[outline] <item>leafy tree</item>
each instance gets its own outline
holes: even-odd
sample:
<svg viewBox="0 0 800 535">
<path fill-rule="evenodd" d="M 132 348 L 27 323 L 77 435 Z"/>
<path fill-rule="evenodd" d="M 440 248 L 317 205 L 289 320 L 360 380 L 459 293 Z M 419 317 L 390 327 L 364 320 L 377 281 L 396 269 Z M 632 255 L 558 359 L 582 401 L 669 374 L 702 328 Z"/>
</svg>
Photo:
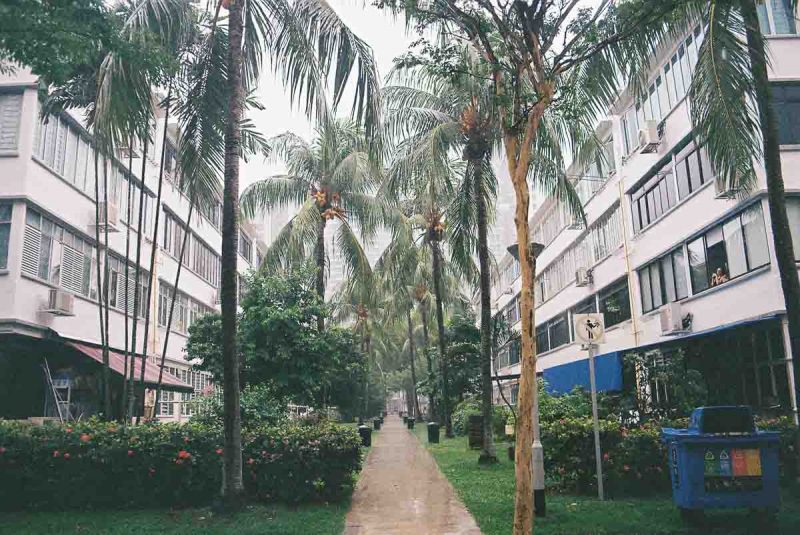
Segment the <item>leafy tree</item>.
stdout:
<svg viewBox="0 0 800 535">
<path fill-rule="evenodd" d="M 482 367 L 483 359 L 481 353 L 481 331 L 475 325 L 475 317 L 471 314 L 457 314 L 452 317 L 447 329 L 447 363 L 451 373 L 450 391 L 454 405 L 469 397 L 482 393 Z M 489 420 L 491 424 L 491 412 Z"/>
<path fill-rule="evenodd" d="M 248 289 L 242 299 L 242 309 L 239 319 L 238 345 L 241 351 L 241 384 L 249 386 L 267 386 L 274 397 L 316 407 L 336 405 L 350 411 L 356 402 L 359 381 L 363 380 L 364 359 L 350 330 L 336 328 L 319 332 L 315 318 L 326 313 L 325 307 L 310 284 L 311 277 L 308 271 L 295 271 L 278 276 L 254 275 L 248 279 Z M 210 315 L 202 318 L 191 326 L 187 352 L 190 358 L 201 360 L 200 367 L 218 376 L 223 369 L 222 352 L 222 323 L 220 315 Z"/>
</svg>

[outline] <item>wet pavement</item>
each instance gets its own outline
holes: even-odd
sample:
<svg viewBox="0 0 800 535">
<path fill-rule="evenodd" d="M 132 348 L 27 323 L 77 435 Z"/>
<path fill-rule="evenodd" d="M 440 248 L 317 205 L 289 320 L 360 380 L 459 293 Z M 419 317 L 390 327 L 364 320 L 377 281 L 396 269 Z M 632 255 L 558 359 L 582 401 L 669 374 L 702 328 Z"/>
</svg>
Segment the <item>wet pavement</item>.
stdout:
<svg viewBox="0 0 800 535">
<path fill-rule="evenodd" d="M 385 424 L 380 432 L 373 434 L 373 444 L 359 479 L 353 498 L 351 509 L 346 518 L 345 535 L 482 535 L 475 521 L 455 494 L 454 489 L 442 474 L 431 455 L 395 414 L 386 418 Z"/>
</svg>

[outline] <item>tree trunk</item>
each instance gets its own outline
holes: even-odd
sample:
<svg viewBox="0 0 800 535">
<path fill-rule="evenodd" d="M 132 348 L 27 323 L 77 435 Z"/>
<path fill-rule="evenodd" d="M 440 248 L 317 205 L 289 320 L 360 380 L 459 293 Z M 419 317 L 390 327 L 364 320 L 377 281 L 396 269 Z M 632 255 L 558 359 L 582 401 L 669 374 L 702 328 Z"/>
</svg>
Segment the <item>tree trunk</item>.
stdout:
<svg viewBox="0 0 800 535">
<path fill-rule="evenodd" d="M 195 202 L 193 196 L 190 199 L 190 206 L 186 222 L 186 230 L 184 234 L 179 257 L 177 270 L 172 293 L 166 327 L 163 347 L 160 361 L 158 382 L 155 389 L 154 408 L 154 420 L 157 417 L 159 400 L 163 377 L 165 360 L 167 351 L 174 314 L 175 305 L 177 298 L 177 289 L 179 285 L 183 267 L 185 254 L 189 240 L 192 216 L 195 208 Z"/>
<path fill-rule="evenodd" d="M 243 33 L 243 0 L 230 3 L 229 20 L 228 81 L 228 106 L 225 131 L 224 185 L 223 204 L 221 274 L 223 374 L 224 447 L 222 496 L 226 509 L 236 509 L 241 506 L 244 491 L 242 471 L 242 443 L 241 432 L 239 359 L 237 343 L 237 271 L 239 224 L 239 165 L 241 138 L 240 122 L 243 114 L 243 83 L 242 79 L 243 59 L 242 43 Z"/>
<path fill-rule="evenodd" d="M 101 271 L 101 253 L 102 247 L 100 239 L 100 195 L 99 180 L 100 182 L 98 161 L 99 157 L 98 149 L 99 141 L 95 135 L 94 160 L 95 186 L 95 224 L 96 262 L 97 294 L 99 317 L 100 336 L 102 348 L 103 368 L 102 372 L 104 419 L 110 419 L 110 399 L 111 379 L 108 346 L 108 334 L 105 328 L 106 324 L 104 318 L 103 283 Z"/>
<path fill-rule="evenodd" d="M 417 392 L 417 382 L 415 364 L 415 350 L 414 341 L 413 326 L 410 308 L 407 312 L 408 333 L 409 339 L 409 346 L 410 366 L 412 382 L 413 405 L 416 417 L 421 418 L 422 414 L 419 407 L 419 402 Z"/>
<path fill-rule="evenodd" d="M 776 258 L 785 303 L 791 350 L 792 354 L 786 356 L 792 359 L 795 381 L 795 398 L 800 404 L 800 284 L 785 200 L 785 193 L 776 114 L 773 106 L 772 93 L 767 70 L 768 62 L 763 36 L 760 30 L 755 3 L 751 0 L 741 0 L 741 7 L 745 24 L 749 55 L 755 83 L 756 101 L 762 133 L 763 141 L 768 203 Z M 796 432 L 796 447 L 800 447 L 800 428 Z"/>
<path fill-rule="evenodd" d="M 325 245 L 324 239 L 325 235 L 326 221 L 324 217 L 321 217 L 315 250 L 317 271 L 315 285 L 316 291 L 322 302 L 325 301 Z M 325 325 L 324 314 L 317 317 L 317 324 L 319 332 L 324 331 Z"/>
<path fill-rule="evenodd" d="M 148 338 L 150 325 L 152 305 L 152 297 L 156 279 L 153 277 L 158 246 L 158 234 L 161 210 L 161 202 L 166 154 L 166 147 L 168 135 L 168 125 L 170 112 L 172 85 L 170 81 L 166 99 L 165 112 L 157 190 L 155 216 L 149 266 L 149 274 L 150 282 L 146 293 L 144 333 L 142 347 L 142 365 L 140 369 L 141 397 L 139 415 L 145 416 L 145 376 L 148 354 Z M 173 300 L 177 292 L 177 285 L 173 292 Z M 187 225 L 186 233 L 190 232 Z"/>
<path fill-rule="evenodd" d="M 476 189 L 478 244 L 478 251 L 480 274 L 480 291 L 481 373 L 482 395 L 483 437 L 482 449 L 478 463 L 485 464 L 497 463 L 496 451 L 494 446 L 493 431 L 492 378 L 491 309 L 491 278 L 488 239 L 488 223 L 486 199 L 482 191 L 481 182 L 482 160 L 474 163 L 477 185 Z"/>
<path fill-rule="evenodd" d="M 148 133 L 146 131 L 142 136 L 143 149 L 142 153 L 141 184 L 138 210 L 137 235 L 135 269 L 133 319 L 131 337 L 131 361 L 128 382 L 128 394 L 127 407 L 125 413 L 126 424 L 133 415 L 133 411 L 135 400 L 134 380 L 135 376 L 136 348 L 139 312 L 141 303 L 140 294 L 141 264 L 141 250 L 143 235 L 143 227 L 145 196 L 146 167 L 148 144 Z"/>
<path fill-rule="evenodd" d="M 105 340 L 103 347 L 104 373 L 108 375 L 107 383 L 108 387 L 104 394 L 104 400 L 106 415 L 106 419 L 112 419 L 112 413 L 111 376 L 109 364 L 110 333 L 109 324 L 109 287 L 110 283 L 109 268 L 109 257 L 108 202 L 108 166 L 110 162 L 104 159 L 103 170 L 103 176 L 104 184 L 103 193 L 104 203 L 103 216 L 105 223 L 103 231 L 104 250 L 103 263 L 103 283 L 102 294 L 103 306 L 105 310 L 104 320 Z"/>
<path fill-rule="evenodd" d="M 522 325 L 521 340 L 521 367 L 517 405 L 517 429 L 515 449 L 515 501 L 513 535 L 530 535 L 533 531 L 534 518 L 533 499 L 533 468 L 532 449 L 534 438 L 533 411 L 537 394 L 535 330 L 535 300 L 534 288 L 535 266 L 534 255 L 530 245 L 529 210 L 530 194 L 527 179 L 530 158 L 530 154 L 541 117 L 548 102 L 542 101 L 531 113 L 528 119 L 525 139 L 516 151 L 518 140 L 517 132 L 507 132 L 504 138 L 509 170 L 515 193 L 515 223 L 521 271 L 521 291 L 520 300 Z"/>
<path fill-rule="evenodd" d="M 428 401 L 428 416 L 429 420 L 435 419 L 436 411 L 436 387 L 434 379 L 434 373 L 433 364 L 429 349 L 430 345 L 428 326 L 428 316 L 425 304 L 421 302 L 419 305 L 421 315 L 423 330 L 423 342 L 424 346 L 423 350 L 425 355 L 428 375 L 428 384 L 430 392 L 430 398 Z"/>
<path fill-rule="evenodd" d="M 448 395 L 448 383 L 446 357 L 445 351 L 446 345 L 443 308 L 442 283 L 442 257 L 439 241 L 431 241 L 432 251 L 434 290 L 436 305 L 436 314 L 438 334 L 439 362 L 439 367 L 441 379 L 441 397 L 440 401 L 441 423 L 445 428 L 445 437 L 453 438 Z"/>
<path fill-rule="evenodd" d="M 369 366 L 371 347 L 371 335 L 368 329 L 365 338 L 365 348 L 366 362 L 364 384 L 364 403 L 362 411 L 362 417 L 365 421 L 368 416 L 369 400 Z"/>
<path fill-rule="evenodd" d="M 124 360 L 123 387 L 119 410 L 119 416 L 124 418 L 126 402 L 128 395 L 128 384 L 127 382 L 130 351 L 129 341 L 129 322 L 130 318 L 129 309 L 129 300 L 130 248 L 131 227 L 133 192 L 132 168 L 133 158 L 133 134 L 129 142 L 128 167 L 128 187 L 125 219 L 126 223 L 125 258 L 125 272 L 124 291 L 125 295 L 124 304 Z"/>
</svg>

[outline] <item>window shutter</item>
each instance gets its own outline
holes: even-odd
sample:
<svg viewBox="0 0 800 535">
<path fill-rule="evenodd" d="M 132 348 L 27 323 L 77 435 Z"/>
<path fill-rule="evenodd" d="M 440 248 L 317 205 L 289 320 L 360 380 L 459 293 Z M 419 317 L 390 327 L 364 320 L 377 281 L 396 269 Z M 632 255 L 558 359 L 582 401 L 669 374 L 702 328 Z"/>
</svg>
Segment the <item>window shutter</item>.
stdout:
<svg viewBox="0 0 800 535">
<path fill-rule="evenodd" d="M 17 151 L 19 129 L 22 101 L 23 94 L 6 94 L 0 96 L 0 152 Z"/>
<path fill-rule="evenodd" d="M 33 227 L 26 225 L 24 236 L 24 240 L 22 258 L 22 272 L 31 276 L 38 277 L 38 270 L 41 246 L 41 232 Z"/>
<path fill-rule="evenodd" d="M 82 294 L 85 287 L 84 280 L 84 254 L 70 247 L 64 246 L 63 248 L 61 270 L 61 286 L 66 289 L 76 293 Z"/>
</svg>

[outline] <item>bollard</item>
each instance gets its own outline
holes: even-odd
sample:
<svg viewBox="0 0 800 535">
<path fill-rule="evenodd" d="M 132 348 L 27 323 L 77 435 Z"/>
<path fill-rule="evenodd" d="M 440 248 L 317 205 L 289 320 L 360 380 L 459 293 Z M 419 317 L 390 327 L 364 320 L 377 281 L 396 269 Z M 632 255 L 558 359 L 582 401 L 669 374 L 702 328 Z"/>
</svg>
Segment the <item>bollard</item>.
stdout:
<svg viewBox="0 0 800 535">
<path fill-rule="evenodd" d="M 468 420 L 468 444 L 470 449 L 479 449 L 482 447 L 483 439 L 483 419 L 481 415 L 469 415 Z"/>
<path fill-rule="evenodd" d="M 407 421 L 407 428 L 411 430 L 413 430 L 414 429 L 415 419 L 414 417 L 410 417 Z"/>
<path fill-rule="evenodd" d="M 404 415 L 403 418 L 403 423 L 407 425 L 408 421 L 408 417 Z"/>
<path fill-rule="evenodd" d="M 376 431 L 380 430 L 381 426 L 381 421 L 379 418 L 375 418 L 374 420 L 373 418 L 373 429 Z"/>
<path fill-rule="evenodd" d="M 358 431 L 362 442 L 362 446 L 367 447 L 371 447 L 371 435 L 372 431 L 369 427 L 365 425 L 358 426 Z"/>
<path fill-rule="evenodd" d="M 432 422 L 427 423 L 428 443 L 439 443 L 440 437 L 440 428 L 438 423 Z"/>
</svg>

